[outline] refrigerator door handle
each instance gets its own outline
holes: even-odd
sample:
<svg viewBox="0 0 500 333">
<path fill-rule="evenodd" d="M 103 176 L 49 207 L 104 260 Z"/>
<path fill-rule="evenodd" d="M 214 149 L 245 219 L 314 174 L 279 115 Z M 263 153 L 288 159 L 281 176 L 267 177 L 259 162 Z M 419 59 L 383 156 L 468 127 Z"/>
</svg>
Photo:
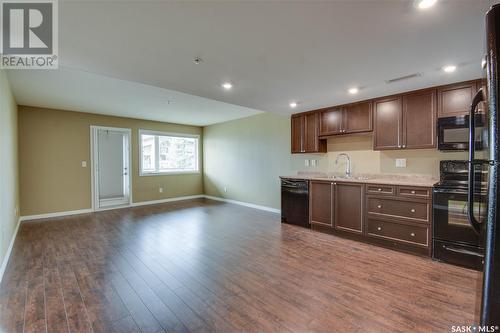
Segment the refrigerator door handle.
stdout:
<svg viewBox="0 0 500 333">
<path fill-rule="evenodd" d="M 469 154 L 468 177 L 468 220 L 470 224 L 476 233 L 479 234 L 480 230 L 480 223 L 476 219 L 474 215 L 474 194 L 475 186 L 474 182 L 475 170 L 475 163 L 474 159 L 475 153 L 475 110 L 479 103 L 484 102 L 484 96 L 483 89 L 480 89 L 473 98 L 471 106 L 469 112 Z"/>
</svg>

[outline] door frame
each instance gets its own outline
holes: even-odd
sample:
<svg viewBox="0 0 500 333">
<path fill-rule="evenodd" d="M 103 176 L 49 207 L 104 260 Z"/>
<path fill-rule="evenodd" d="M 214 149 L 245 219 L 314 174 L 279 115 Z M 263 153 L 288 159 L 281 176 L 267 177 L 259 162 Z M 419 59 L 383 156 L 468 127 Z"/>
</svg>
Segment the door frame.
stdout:
<svg viewBox="0 0 500 333">
<path fill-rule="evenodd" d="M 90 125 L 90 146 L 91 186 L 91 211 L 99 211 L 113 209 L 129 207 L 132 205 L 132 152 L 131 146 L 132 140 L 132 132 L 130 128 L 124 128 Z M 124 205 L 109 207 L 100 207 L 97 195 L 98 178 L 96 177 L 97 171 L 97 161 L 96 156 L 98 156 L 98 145 L 97 136 L 98 130 L 109 130 L 127 133 L 128 155 L 128 181 L 129 201 Z"/>
</svg>

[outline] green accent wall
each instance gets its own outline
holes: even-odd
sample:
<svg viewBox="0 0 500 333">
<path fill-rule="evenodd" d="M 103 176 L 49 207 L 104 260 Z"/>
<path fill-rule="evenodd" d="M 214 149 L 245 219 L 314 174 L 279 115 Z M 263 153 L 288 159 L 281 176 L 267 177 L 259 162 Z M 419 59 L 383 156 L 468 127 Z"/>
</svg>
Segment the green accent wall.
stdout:
<svg viewBox="0 0 500 333">
<path fill-rule="evenodd" d="M 6 253 L 17 226 L 19 218 L 19 197 L 18 174 L 18 149 L 17 118 L 17 106 L 13 96 L 4 70 L 0 70 L 0 264 L 4 260 Z"/>
</svg>

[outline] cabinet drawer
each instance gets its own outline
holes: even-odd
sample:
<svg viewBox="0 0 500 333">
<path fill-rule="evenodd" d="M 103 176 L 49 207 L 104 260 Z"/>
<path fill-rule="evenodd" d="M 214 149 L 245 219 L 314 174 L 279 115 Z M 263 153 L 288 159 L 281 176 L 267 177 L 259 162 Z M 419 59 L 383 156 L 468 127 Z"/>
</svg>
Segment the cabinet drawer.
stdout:
<svg viewBox="0 0 500 333">
<path fill-rule="evenodd" d="M 398 189 L 398 195 L 402 197 L 422 198 L 426 199 L 431 198 L 431 194 L 432 192 L 430 188 L 413 187 L 405 186 L 399 186 Z"/>
<path fill-rule="evenodd" d="M 374 214 L 381 215 L 425 222 L 429 222 L 429 203 L 421 202 L 411 202 L 393 199 L 391 198 L 382 198 L 368 197 L 368 214 Z"/>
<path fill-rule="evenodd" d="M 371 194 L 376 194 L 374 193 L 381 194 L 388 194 L 393 195 L 395 194 L 395 190 L 394 186 L 384 185 L 367 185 L 366 188 L 366 193 Z"/>
<path fill-rule="evenodd" d="M 394 222 L 383 221 L 369 218 L 367 221 L 367 235 L 370 237 L 381 238 L 400 242 L 414 244 L 422 246 L 429 246 L 429 228 L 425 226 L 420 226 L 401 224 Z"/>
</svg>

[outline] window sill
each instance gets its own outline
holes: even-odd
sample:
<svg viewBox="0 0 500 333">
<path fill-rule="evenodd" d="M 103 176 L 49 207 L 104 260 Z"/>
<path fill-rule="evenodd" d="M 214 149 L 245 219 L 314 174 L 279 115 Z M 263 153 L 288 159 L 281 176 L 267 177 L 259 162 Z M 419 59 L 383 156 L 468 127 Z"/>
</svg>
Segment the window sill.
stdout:
<svg viewBox="0 0 500 333">
<path fill-rule="evenodd" d="M 154 173 L 140 173 L 139 176 L 141 177 L 146 176 L 144 177 L 155 176 L 160 176 L 179 175 L 200 174 L 200 171 L 178 171 L 174 172 L 170 172 Z"/>
</svg>

